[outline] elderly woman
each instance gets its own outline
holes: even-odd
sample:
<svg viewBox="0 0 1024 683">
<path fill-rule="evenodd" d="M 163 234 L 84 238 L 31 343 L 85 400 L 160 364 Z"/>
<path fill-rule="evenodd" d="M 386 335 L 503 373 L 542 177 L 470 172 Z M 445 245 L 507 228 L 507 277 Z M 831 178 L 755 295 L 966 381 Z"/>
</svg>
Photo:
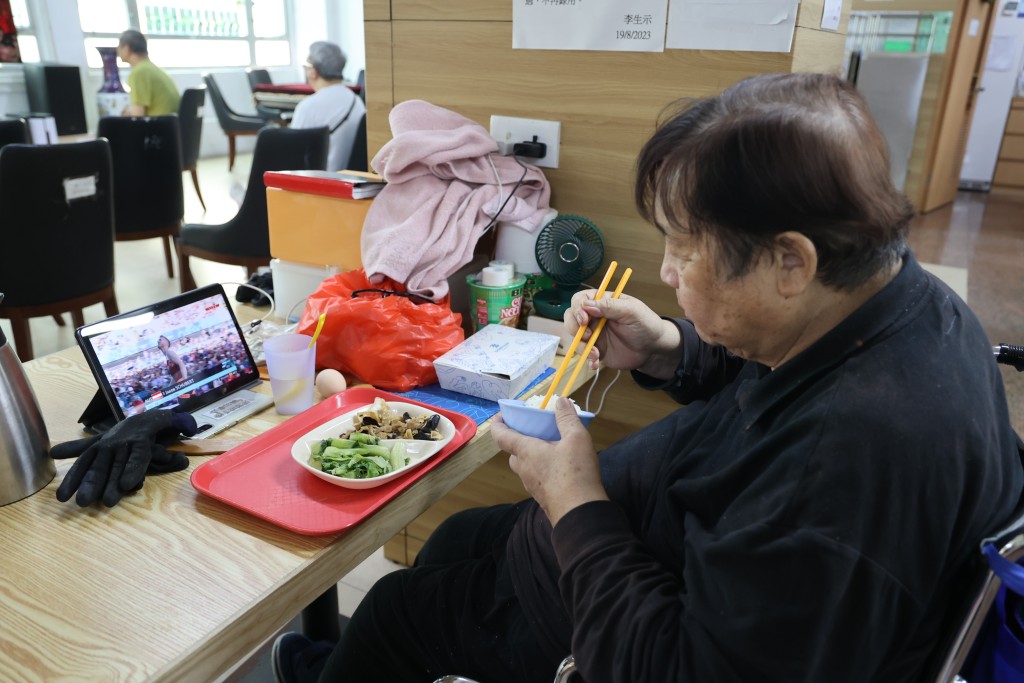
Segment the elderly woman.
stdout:
<svg viewBox="0 0 1024 683">
<path fill-rule="evenodd" d="M 534 499 L 521 504 L 461 512 L 437 529 L 412 568 L 382 578 L 353 616 L 321 679 L 427 681 L 447 671 L 491 681 L 548 681 L 561 657 L 572 651 L 586 683 L 658 681 L 917 681 L 936 647 L 941 626 L 980 538 L 1008 519 L 1021 496 L 1024 479 L 991 346 L 973 314 L 953 292 L 921 268 L 904 244 L 911 208 L 890 182 L 886 146 L 861 97 L 849 84 L 827 75 L 793 74 L 758 77 L 741 82 L 716 97 L 690 104 L 661 125 L 639 155 L 636 194 L 639 210 L 665 237 L 661 279 L 674 290 L 685 319 L 663 319 L 635 298 L 593 300 L 593 292 L 578 293 L 566 321 L 570 332 L 603 316 L 608 321 L 590 360 L 630 371 L 641 386 L 666 391 L 686 406 L 596 455 L 589 436 L 564 398 L 556 406 L 561 441 L 547 442 L 519 435 L 497 421 L 491 432 Z"/>
</svg>

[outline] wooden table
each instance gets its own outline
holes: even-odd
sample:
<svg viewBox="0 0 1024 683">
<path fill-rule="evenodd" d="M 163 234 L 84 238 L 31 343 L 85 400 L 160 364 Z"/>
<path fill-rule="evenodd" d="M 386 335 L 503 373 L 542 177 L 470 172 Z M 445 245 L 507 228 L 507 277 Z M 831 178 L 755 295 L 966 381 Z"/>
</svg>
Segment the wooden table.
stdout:
<svg viewBox="0 0 1024 683">
<path fill-rule="evenodd" d="M 34 496 L 0 508 L 0 592 L 3 596 L 3 616 L 0 622 L 0 678 L 7 680 L 98 680 L 210 681 L 245 657 L 392 536 L 498 452 L 485 422 L 470 442 L 363 523 L 341 534 L 325 537 L 300 536 L 198 493 L 189 482 L 190 471 L 213 456 L 193 456 L 188 471 L 148 477 L 142 490 L 109 510 L 100 506 L 84 509 L 57 502 L 54 492 L 73 461 L 58 461 L 55 480 Z M 78 348 L 71 348 L 25 364 L 53 442 L 82 437 L 76 419 L 95 391 L 93 379 Z M 285 419 L 270 408 L 217 436 L 242 439 L 254 436 Z M 545 391 L 550 378 L 536 388 Z"/>
</svg>

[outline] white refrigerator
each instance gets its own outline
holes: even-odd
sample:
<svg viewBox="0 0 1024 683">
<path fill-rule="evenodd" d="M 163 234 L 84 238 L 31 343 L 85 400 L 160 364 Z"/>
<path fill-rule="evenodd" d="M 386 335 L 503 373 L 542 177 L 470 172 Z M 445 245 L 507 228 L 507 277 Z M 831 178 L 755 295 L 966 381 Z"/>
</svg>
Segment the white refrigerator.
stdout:
<svg viewBox="0 0 1024 683">
<path fill-rule="evenodd" d="M 1011 103 L 1013 96 L 1024 94 L 1020 90 L 1024 86 L 1024 3 L 1015 0 L 998 0 L 992 35 L 978 94 L 960 175 L 960 188 L 965 189 L 986 190 L 990 188 Z"/>
</svg>

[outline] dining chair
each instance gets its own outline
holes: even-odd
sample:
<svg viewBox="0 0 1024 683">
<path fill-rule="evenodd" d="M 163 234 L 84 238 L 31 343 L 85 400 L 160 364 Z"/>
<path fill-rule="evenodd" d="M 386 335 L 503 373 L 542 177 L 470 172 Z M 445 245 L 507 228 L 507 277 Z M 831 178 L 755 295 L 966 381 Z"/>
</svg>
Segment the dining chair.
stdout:
<svg viewBox="0 0 1024 683">
<path fill-rule="evenodd" d="M 287 125 L 291 118 L 294 107 L 285 108 L 266 105 L 256 101 L 255 106 L 257 114 L 268 124 Z M 274 85 L 268 69 L 250 67 L 245 70 L 255 102 L 257 86 L 268 85 Z"/>
<path fill-rule="evenodd" d="M 0 148 L 8 144 L 16 143 L 25 144 L 31 143 L 31 139 L 28 125 L 24 118 L 11 118 L 7 119 L 0 119 Z"/>
<path fill-rule="evenodd" d="M 231 109 L 227 103 L 215 79 L 212 74 L 207 73 L 202 76 L 207 89 L 208 95 L 214 107 L 219 123 L 228 139 L 229 149 L 229 171 L 233 169 L 236 150 L 236 137 L 240 135 L 256 135 L 267 123 L 262 117 L 238 113 Z"/>
<path fill-rule="evenodd" d="M 163 243 L 168 277 L 174 278 L 173 240 L 179 233 L 184 215 L 181 148 L 178 116 L 173 114 L 153 117 L 102 117 L 98 123 L 97 136 L 109 140 L 113 169 L 115 239 L 121 241 L 160 238 Z"/>
<path fill-rule="evenodd" d="M 365 85 L 365 69 L 361 69 L 357 77 L 356 84 L 358 91 L 359 96 L 363 99 L 364 103 L 366 98 L 365 93 L 366 86 Z"/>
<path fill-rule="evenodd" d="M 346 169 L 346 170 L 363 171 L 368 171 L 367 128 L 366 116 L 364 113 L 358 125 Z"/>
<path fill-rule="evenodd" d="M 269 231 L 266 192 L 263 177 L 266 171 L 295 170 L 326 170 L 329 134 L 327 127 L 302 129 L 266 127 L 259 132 L 244 197 L 238 212 L 230 221 L 219 225 L 185 224 L 177 241 L 181 291 L 188 291 L 195 288 L 196 284 L 190 270 L 189 261 L 190 256 L 227 264 L 244 266 L 247 279 L 260 267 L 270 264 Z"/>
<path fill-rule="evenodd" d="M 75 327 L 84 325 L 83 308 L 102 302 L 107 317 L 118 313 L 114 287 L 114 210 L 112 168 L 110 145 L 104 138 L 82 142 L 52 145 L 9 144 L 0 149 L 0 210 L 4 248 L 0 250 L 0 292 L 4 293 L 0 317 L 10 319 L 16 351 L 23 362 L 34 358 L 28 319 L 43 316 L 57 316 L 70 310 Z"/>
<path fill-rule="evenodd" d="M 250 67 L 245 69 L 251 90 L 255 90 L 255 85 L 272 85 L 273 82 L 269 72 L 267 69 Z"/>
<path fill-rule="evenodd" d="M 206 209 L 198 181 L 197 170 L 197 164 L 199 156 L 203 121 L 203 110 L 206 94 L 206 89 L 205 85 L 185 89 L 180 100 L 178 113 L 182 154 L 182 170 L 190 172 L 196 194 L 205 213 Z"/>
</svg>

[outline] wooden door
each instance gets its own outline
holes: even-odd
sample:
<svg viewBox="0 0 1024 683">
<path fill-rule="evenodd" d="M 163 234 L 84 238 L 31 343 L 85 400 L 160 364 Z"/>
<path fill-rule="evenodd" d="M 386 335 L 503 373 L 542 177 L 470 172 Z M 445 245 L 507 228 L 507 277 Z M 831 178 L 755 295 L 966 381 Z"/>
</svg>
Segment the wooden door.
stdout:
<svg viewBox="0 0 1024 683">
<path fill-rule="evenodd" d="M 923 200 L 918 210 L 923 213 L 951 203 L 956 195 L 970 121 L 969 112 L 973 112 L 973 104 L 976 94 L 975 83 L 982 66 L 993 4 L 981 0 L 960 0 L 957 4 L 948 46 L 949 69 L 940 100 L 940 117 L 932 137 L 930 171 L 926 177 Z"/>
</svg>

